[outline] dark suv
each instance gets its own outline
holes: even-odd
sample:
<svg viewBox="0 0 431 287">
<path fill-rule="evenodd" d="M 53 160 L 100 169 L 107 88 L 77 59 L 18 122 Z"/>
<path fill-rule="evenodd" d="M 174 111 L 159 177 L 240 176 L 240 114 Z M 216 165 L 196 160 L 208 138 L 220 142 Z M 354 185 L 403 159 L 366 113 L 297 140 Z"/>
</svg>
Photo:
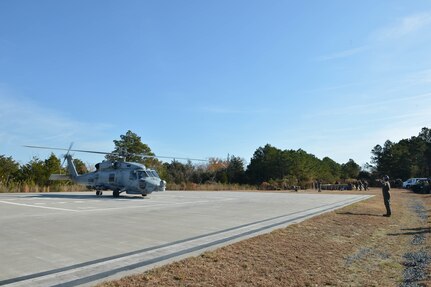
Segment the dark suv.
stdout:
<svg viewBox="0 0 431 287">
<path fill-rule="evenodd" d="M 429 179 L 424 179 L 420 180 L 414 185 L 411 186 L 412 191 L 416 193 L 427 194 L 431 193 L 430 192 L 431 186 L 431 178 L 427 178 Z"/>
</svg>

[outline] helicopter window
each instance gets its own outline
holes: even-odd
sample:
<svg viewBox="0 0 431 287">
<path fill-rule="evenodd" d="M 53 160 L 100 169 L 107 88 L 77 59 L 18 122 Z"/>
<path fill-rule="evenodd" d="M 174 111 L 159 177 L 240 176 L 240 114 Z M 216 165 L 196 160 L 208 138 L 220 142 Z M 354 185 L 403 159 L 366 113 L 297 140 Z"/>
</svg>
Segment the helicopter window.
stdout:
<svg viewBox="0 0 431 287">
<path fill-rule="evenodd" d="M 129 179 L 132 180 L 136 180 L 137 178 L 137 176 L 136 171 L 131 171 L 130 174 Z"/>
<path fill-rule="evenodd" d="M 152 174 L 153 177 L 159 177 L 159 176 L 155 170 L 150 170 L 152 171 L 148 171 Z"/>
<path fill-rule="evenodd" d="M 111 184 L 111 182 L 115 182 L 115 173 L 111 173 L 110 175 L 109 173 L 109 180 L 108 180 Z"/>
<path fill-rule="evenodd" d="M 139 171 L 138 173 L 138 177 L 141 178 L 149 177 L 148 173 L 145 171 Z"/>
</svg>

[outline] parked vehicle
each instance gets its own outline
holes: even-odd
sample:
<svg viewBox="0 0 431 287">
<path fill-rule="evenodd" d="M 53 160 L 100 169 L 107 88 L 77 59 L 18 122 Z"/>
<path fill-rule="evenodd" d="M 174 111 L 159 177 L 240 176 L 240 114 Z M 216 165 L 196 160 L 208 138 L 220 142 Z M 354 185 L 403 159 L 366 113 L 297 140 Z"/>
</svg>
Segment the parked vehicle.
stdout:
<svg viewBox="0 0 431 287">
<path fill-rule="evenodd" d="M 430 184 L 431 182 L 431 178 L 427 180 L 418 180 L 416 184 L 411 186 L 411 190 L 416 193 L 429 194 L 431 190 Z"/>
<path fill-rule="evenodd" d="M 420 181 L 427 180 L 427 178 L 411 178 L 407 180 L 408 181 L 403 182 L 403 188 L 407 188 L 408 189 L 414 185 L 415 185 Z"/>
</svg>

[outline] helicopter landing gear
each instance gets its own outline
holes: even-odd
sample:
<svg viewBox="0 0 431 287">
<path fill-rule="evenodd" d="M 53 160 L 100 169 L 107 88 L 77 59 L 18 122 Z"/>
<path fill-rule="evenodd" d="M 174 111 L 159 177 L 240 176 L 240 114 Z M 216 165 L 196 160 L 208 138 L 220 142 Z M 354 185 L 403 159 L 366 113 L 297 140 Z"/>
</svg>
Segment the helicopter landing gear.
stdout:
<svg viewBox="0 0 431 287">
<path fill-rule="evenodd" d="M 115 198 L 119 197 L 120 193 L 120 191 L 118 190 L 113 190 L 113 197 L 117 197 Z"/>
<path fill-rule="evenodd" d="M 100 190 L 96 190 L 96 195 L 98 196 L 100 196 L 104 193 Z"/>
</svg>

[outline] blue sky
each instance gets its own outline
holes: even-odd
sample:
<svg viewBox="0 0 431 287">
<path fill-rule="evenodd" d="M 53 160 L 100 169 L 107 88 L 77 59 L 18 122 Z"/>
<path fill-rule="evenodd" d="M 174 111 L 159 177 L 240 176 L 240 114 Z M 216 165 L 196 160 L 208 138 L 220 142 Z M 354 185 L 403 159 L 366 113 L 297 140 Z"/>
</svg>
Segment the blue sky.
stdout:
<svg viewBox="0 0 431 287">
<path fill-rule="evenodd" d="M 327 156 L 342 164 L 351 158 L 361 165 L 370 160 L 370 149 L 388 139 L 395 141 L 417 135 L 422 127 L 431 127 L 431 1 L 423 1 L 107 1 L 42 1 L 0 0 L 0 153 L 26 164 L 34 156 L 45 159 L 51 151 L 23 149 L 24 144 L 67 148 L 73 140 L 75 148 L 110 151 L 114 148 L 113 141 L 129 130 L 135 131 L 157 155 L 199 158 L 240 156 L 248 162 L 257 148 L 268 143 L 281 149 L 302 149 L 321 158 Z M 77 154 L 85 162 L 94 163 L 104 158 L 95 155 Z"/>
</svg>

